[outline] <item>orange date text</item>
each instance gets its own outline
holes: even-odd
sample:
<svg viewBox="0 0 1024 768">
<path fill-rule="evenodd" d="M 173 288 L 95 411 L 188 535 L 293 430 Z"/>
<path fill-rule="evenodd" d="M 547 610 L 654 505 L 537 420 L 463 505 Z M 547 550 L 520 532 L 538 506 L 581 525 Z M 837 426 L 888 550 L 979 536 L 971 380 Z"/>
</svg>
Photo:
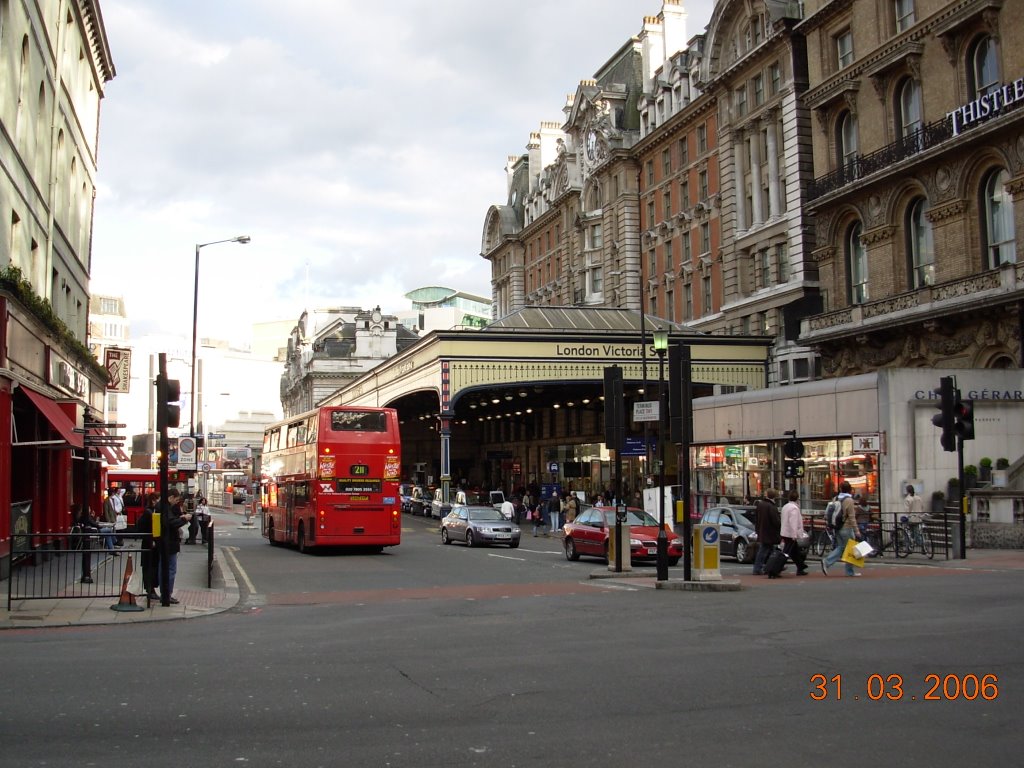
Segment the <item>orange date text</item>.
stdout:
<svg viewBox="0 0 1024 768">
<path fill-rule="evenodd" d="M 974 700 L 995 701 L 999 698 L 998 677 L 994 674 L 979 675 L 969 674 L 926 674 L 921 682 L 910 680 L 899 674 L 872 674 L 865 679 L 835 674 L 830 676 L 815 674 L 810 677 L 811 690 L 808 694 L 813 701 L 841 700 L 845 699 L 876 701 L 935 701 Z"/>
</svg>

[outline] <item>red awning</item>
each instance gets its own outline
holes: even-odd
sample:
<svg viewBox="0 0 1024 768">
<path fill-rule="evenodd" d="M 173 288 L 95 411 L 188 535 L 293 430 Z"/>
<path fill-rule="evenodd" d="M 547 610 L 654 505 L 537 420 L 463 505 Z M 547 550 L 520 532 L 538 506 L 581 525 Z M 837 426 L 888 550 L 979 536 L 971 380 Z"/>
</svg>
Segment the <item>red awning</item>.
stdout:
<svg viewBox="0 0 1024 768">
<path fill-rule="evenodd" d="M 61 409 L 54 400 L 23 385 L 21 388 L 38 409 L 46 418 L 52 426 L 73 448 L 83 448 L 83 435 L 74 431 L 75 425 Z"/>
<path fill-rule="evenodd" d="M 108 464 L 113 465 L 123 462 L 127 462 L 131 458 L 118 446 L 113 445 L 109 446 L 101 446 L 100 451 L 106 459 Z M 103 427 L 97 427 L 92 430 L 100 436 L 110 436 L 109 431 Z"/>
</svg>

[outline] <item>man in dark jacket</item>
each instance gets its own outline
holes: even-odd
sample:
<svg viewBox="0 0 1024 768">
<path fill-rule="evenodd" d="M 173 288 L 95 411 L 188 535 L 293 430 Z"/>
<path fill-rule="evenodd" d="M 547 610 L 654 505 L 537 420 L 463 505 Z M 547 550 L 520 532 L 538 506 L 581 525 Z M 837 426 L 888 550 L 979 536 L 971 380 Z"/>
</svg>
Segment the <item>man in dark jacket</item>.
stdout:
<svg viewBox="0 0 1024 768">
<path fill-rule="evenodd" d="M 777 492 L 774 488 L 769 488 L 766 492 L 765 497 L 757 502 L 755 509 L 756 520 L 755 524 L 758 541 L 758 547 L 753 568 L 753 575 L 762 575 L 765 562 L 772 549 L 781 542 L 781 518 L 779 510 L 776 504 Z"/>
</svg>

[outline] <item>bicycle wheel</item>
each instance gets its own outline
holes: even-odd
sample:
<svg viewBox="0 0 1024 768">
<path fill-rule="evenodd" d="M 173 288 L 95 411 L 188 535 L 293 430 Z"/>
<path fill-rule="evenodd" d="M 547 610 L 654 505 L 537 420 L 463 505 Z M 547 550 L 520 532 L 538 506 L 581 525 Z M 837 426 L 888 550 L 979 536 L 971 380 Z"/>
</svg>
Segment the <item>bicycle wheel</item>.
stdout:
<svg viewBox="0 0 1024 768">
<path fill-rule="evenodd" d="M 893 542 L 896 558 L 905 558 L 909 556 L 911 549 L 911 541 L 906 529 L 899 527 L 893 532 Z"/>
<path fill-rule="evenodd" d="M 922 553 L 930 559 L 934 559 L 934 543 L 928 531 L 926 530 L 922 530 L 921 535 L 921 541 Z"/>
<path fill-rule="evenodd" d="M 865 534 L 865 540 L 870 544 L 874 551 L 871 553 L 871 557 L 877 557 L 882 555 L 883 549 L 882 541 L 879 530 L 874 529 L 869 529 Z"/>
</svg>

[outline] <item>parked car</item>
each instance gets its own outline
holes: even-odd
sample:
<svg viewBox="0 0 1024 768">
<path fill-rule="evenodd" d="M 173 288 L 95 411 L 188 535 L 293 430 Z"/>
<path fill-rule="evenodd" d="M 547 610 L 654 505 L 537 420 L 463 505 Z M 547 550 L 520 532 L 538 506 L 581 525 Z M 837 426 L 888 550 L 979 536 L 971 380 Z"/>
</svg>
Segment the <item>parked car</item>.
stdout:
<svg viewBox="0 0 1024 768">
<path fill-rule="evenodd" d="M 441 539 L 443 544 L 449 544 L 453 541 L 464 541 L 468 547 L 484 544 L 504 544 L 514 549 L 520 545 L 521 531 L 519 526 L 505 518 L 500 511 L 490 506 L 472 505 L 474 506 L 456 506 L 441 522 Z"/>
<path fill-rule="evenodd" d="M 615 509 L 608 507 L 591 507 L 582 511 L 572 523 L 567 523 L 563 526 L 564 536 L 563 544 L 566 558 L 571 561 L 576 561 L 583 555 L 608 559 L 608 548 L 609 532 L 615 528 Z M 630 508 L 626 512 L 626 523 L 629 528 L 630 539 L 631 561 L 651 561 L 657 559 L 657 539 L 659 531 L 659 522 L 643 510 Z M 668 535 L 668 565 L 676 566 L 683 554 L 683 541 L 670 531 Z"/>
<path fill-rule="evenodd" d="M 730 505 L 713 507 L 706 510 L 700 520 L 700 524 L 717 524 L 720 528 L 720 555 L 734 557 L 739 563 L 753 563 L 757 547 L 757 538 L 755 522 L 755 510 L 753 506 Z"/>
<path fill-rule="evenodd" d="M 427 490 L 423 487 L 414 485 L 411 489 L 408 505 L 408 510 L 410 514 L 423 516 L 430 513 L 430 501 Z"/>
<path fill-rule="evenodd" d="M 446 504 L 443 500 L 442 488 L 436 488 L 434 492 L 434 497 L 429 506 L 431 517 L 440 519 L 444 519 L 452 509 L 454 505 L 450 502 Z M 454 493 L 451 493 L 451 498 L 455 498 Z"/>
<path fill-rule="evenodd" d="M 493 490 L 489 492 L 489 504 L 497 509 L 501 509 L 506 499 L 506 498 L 502 490 Z"/>
<path fill-rule="evenodd" d="M 401 483 L 399 486 L 400 508 L 403 513 L 411 513 L 412 509 L 411 508 L 413 486 L 408 483 Z"/>
</svg>

